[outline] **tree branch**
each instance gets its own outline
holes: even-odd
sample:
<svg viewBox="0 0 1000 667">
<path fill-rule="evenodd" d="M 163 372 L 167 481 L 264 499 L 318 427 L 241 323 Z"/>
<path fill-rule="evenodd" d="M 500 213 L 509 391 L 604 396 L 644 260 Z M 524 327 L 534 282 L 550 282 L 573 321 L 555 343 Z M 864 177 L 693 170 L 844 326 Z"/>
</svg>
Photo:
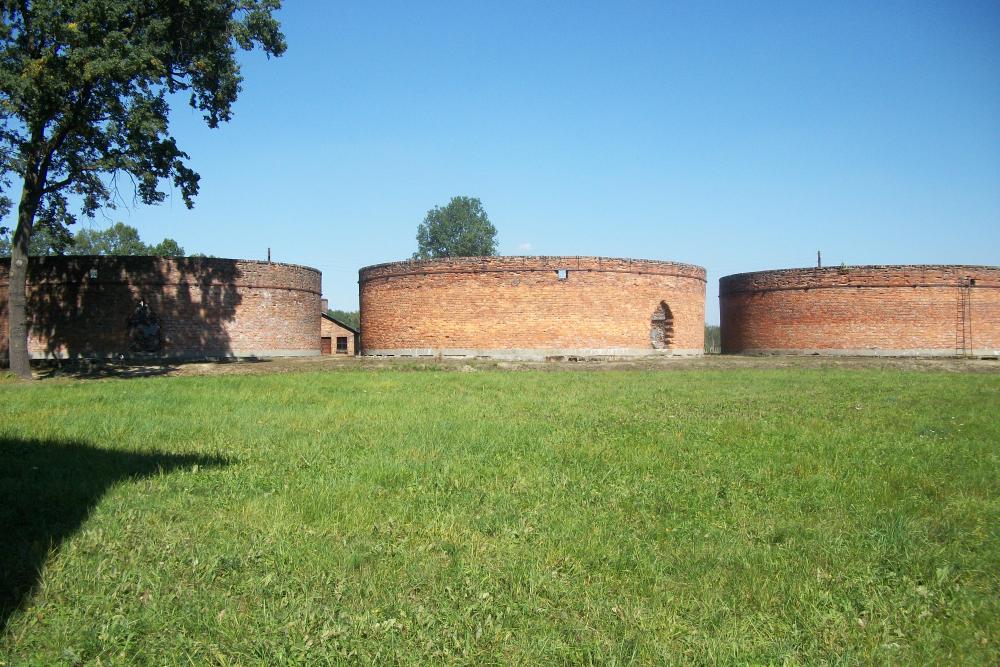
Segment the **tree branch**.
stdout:
<svg viewBox="0 0 1000 667">
<path fill-rule="evenodd" d="M 63 119 L 50 139 L 45 143 L 44 156 L 39 168 L 40 183 L 44 184 L 54 155 L 62 146 L 69 134 L 79 123 L 79 115 L 88 102 L 92 89 L 92 84 L 87 83 L 80 92 L 75 103 L 64 114 Z M 53 193 L 75 181 L 77 176 L 73 173 L 81 171 L 80 169 L 71 170 L 68 177 L 50 185 L 42 185 L 41 195 Z M 82 170 L 89 170 L 85 166 Z"/>
</svg>

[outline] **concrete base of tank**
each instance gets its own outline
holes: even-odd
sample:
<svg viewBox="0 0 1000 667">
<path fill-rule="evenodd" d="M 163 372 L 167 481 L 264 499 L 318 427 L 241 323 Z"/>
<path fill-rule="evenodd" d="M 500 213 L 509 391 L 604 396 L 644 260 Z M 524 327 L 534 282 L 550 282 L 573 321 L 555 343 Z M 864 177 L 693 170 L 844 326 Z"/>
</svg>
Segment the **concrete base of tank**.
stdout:
<svg viewBox="0 0 1000 667">
<path fill-rule="evenodd" d="M 919 349 L 878 349 L 872 348 L 850 349 L 763 349 L 741 350 L 737 352 L 729 352 L 723 351 L 723 354 L 735 354 L 745 356 L 761 356 L 780 355 L 803 356 L 832 356 L 855 357 L 927 357 L 950 358 L 965 356 L 979 358 L 991 358 L 1000 356 L 1000 350 L 990 349 L 979 349 L 968 351 L 964 355 L 955 350 L 935 348 Z"/>
<path fill-rule="evenodd" d="M 219 352 L 212 352 L 200 353 L 188 351 L 183 353 L 173 354 L 168 352 L 160 353 L 147 353 L 127 352 L 111 354 L 104 353 L 68 355 L 60 352 L 32 352 L 29 357 L 34 361 L 43 361 L 106 360 L 123 359 L 142 362 L 173 361 L 187 361 L 247 359 L 257 359 L 273 357 L 292 357 L 321 356 L 320 350 L 282 349 L 256 349 Z M 2 361 L 6 361 L 5 356 Z"/>
<path fill-rule="evenodd" d="M 514 361 L 535 361 L 581 359 L 633 359 L 639 357 L 682 357 L 701 356 L 704 352 L 700 349 L 673 349 L 665 350 L 646 348 L 532 348 L 510 349 L 411 348 L 409 349 L 366 349 L 361 353 L 365 356 L 400 357 L 485 358 Z"/>
</svg>

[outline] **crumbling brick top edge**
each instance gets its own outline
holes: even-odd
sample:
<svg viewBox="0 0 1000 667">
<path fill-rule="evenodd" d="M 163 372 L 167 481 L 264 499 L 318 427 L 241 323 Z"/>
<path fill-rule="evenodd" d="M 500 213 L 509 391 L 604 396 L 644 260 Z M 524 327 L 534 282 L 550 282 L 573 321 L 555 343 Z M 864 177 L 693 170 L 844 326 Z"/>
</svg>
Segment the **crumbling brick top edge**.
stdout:
<svg viewBox="0 0 1000 667">
<path fill-rule="evenodd" d="M 858 272 L 877 270 L 889 270 L 902 271 L 911 270 L 960 269 L 996 271 L 1000 271 L 1000 266 L 982 265 L 950 264 L 892 264 L 888 265 L 855 265 L 815 267 L 807 267 L 776 269 L 769 269 L 731 274 L 721 277 L 720 280 L 750 276 L 758 276 L 774 274 L 829 273 Z"/>
<path fill-rule="evenodd" d="M 301 264 L 260 260 L 213 257 L 182 257 L 178 258 L 168 257 L 130 255 L 126 256 L 78 255 L 53 255 L 55 256 L 33 257 L 29 260 L 37 260 L 41 259 L 48 263 L 79 261 L 95 261 L 107 264 L 125 265 L 138 261 L 158 260 L 167 262 L 202 263 L 207 265 L 229 263 L 266 265 L 301 269 L 321 275 L 321 270 Z M 9 270 L 10 257 L 0 258 L 0 268 Z"/>
<path fill-rule="evenodd" d="M 359 268 L 359 275 L 364 276 L 369 273 L 395 269 L 402 273 L 432 270 L 437 267 L 458 265 L 474 269 L 478 267 L 487 268 L 491 265 L 499 265 L 504 266 L 512 262 L 522 264 L 524 269 L 549 269 L 556 265 L 571 270 L 581 263 L 589 264 L 605 262 L 623 264 L 634 263 L 640 266 L 659 266 L 687 271 L 705 277 L 706 271 L 703 267 L 686 263 L 662 260 L 596 256 L 479 256 L 475 257 L 457 257 L 420 260 L 410 259 L 371 265 Z M 642 269 L 636 268 L 637 273 Z"/>
<path fill-rule="evenodd" d="M 779 269 L 733 274 L 721 277 L 719 281 L 720 296 L 742 292 L 771 291 L 775 289 L 826 287 L 918 286 L 925 287 L 938 286 L 940 279 L 949 284 L 964 273 L 969 277 L 986 279 L 989 285 L 1000 280 L 1000 266 L 952 264 L 905 264 L 901 265 L 859 265 Z M 876 284 L 880 279 L 891 281 L 885 285 Z M 940 274 L 941 278 L 935 279 L 934 274 Z M 918 276 L 918 282 L 911 282 Z"/>
</svg>

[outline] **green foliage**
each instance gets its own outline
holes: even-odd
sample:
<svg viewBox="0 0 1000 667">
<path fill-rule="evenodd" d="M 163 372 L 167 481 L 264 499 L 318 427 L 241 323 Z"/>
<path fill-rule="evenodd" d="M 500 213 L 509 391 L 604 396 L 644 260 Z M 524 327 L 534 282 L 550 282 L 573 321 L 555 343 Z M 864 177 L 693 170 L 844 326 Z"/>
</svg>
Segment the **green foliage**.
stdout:
<svg viewBox="0 0 1000 667">
<path fill-rule="evenodd" d="M 82 229 L 72 236 L 61 228 L 52 229 L 46 226 L 39 226 L 32 237 L 29 254 L 33 256 L 70 254 L 71 255 L 141 255 L 167 257 L 185 257 L 184 249 L 175 240 L 167 238 L 155 245 L 148 245 L 140 240 L 138 229 L 119 222 L 106 229 Z M 0 257 L 10 256 L 10 243 L 9 236 L 0 236 Z"/>
<path fill-rule="evenodd" d="M 74 244 L 74 238 L 64 226 L 38 223 L 30 240 L 28 255 L 33 256 L 58 255 L 67 251 Z M 0 234 L 0 257 L 9 257 L 11 253 L 11 244 L 10 233 Z"/>
<path fill-rule="evenodd" d="M 706 325 L 705 330 L 704 349 L 705 353 L 714 354 L 721 353 L 721 328 L 717 325 Z"/>
<path fill-rule="evenodd" d="M 360 331 L 360 311 L 348 311 L 331 309 L 327 311 L 330 316 L 354 328 L 355 330 Z"/>
<path fill-rule="evenodd" d="M 178 190 L 186 206 L 192 207 L 200 179 L 169 130 L 169 96 L 186 93 L 191 107 L 200 111 L 210 128 L 229 120 L 242 83 L 237 52 L 261 47 L 267 55 L 280 55 L 287 48 L 274 12 L 281 8 L 278 0 L 6 0 L 0 3 L 0 215 L 10 210 L 11 199 L 4 193 L 14 180 L 20 183 L 20 196 L 11 247 L 12 263 L 8 317 L 10 367 L 21 377 L 30 377 L 27 315 L 24 295 L 28 275 L 22 259 L 29 254 L 34 228 L 40 224 L 58 232 L 77 220 L 70 201 L 78 202 L 81 214 L 92 217 L 99 208 L 111 208 L 127 197 L 151 205 L 165 200 L 164 181 Z M 119 193 L 118 183 L 130 184 L 132 192 Z"/>
<path fill-rule="evenodd" d="M 104 230 L 82 229 L 75 235 L 73 248 L 70 254 L 89 255 L 142 255 L 147 254 L 147 246 L 141 240 L 137 229 L 119 222 Z"/>
<path fill-rule="evenodd" d="M 0 635 L 0 661 L 9 664 L 463 664 L 467 665 L 846 664 L 1000 664 L 1000 468 L 998 464 L 1000 375 L 874 370 L 566 371 L 473 372 L 373 370 L 342 372 L 0 384 L 0 506 L 0 586 L 9 574 L 37 583 Z"/>
<path fill-rule="evenodd" d="M 413 255 L 414 260 L 444 257 L 489 256 L 496 254 L 496 230 L 478 198 L 460 196 L 454 198 L 444 207 L 435 207 L 428 212 L 424 220 L 418 227 L 417 236 L 418 251 Z"/>
<path fill-rule="evenodd" d="M 84 255 L 143 255 L 169 257 L 184 257 L 184 249 L 173 240 L 168 238 L 155 245 L 148 245 L 142 242 L 137 229 L 119 222 L 108 228 L 101 230 L 82 229 L 75 236 L 69 254 Z"/>
<path fill-rule="evenodd" d="M 181 257 L 185 256 L 184 249 L 174 239 L 166 238 L 159 243 L 155 245 L 147 247 L 148 254 L 153 256 L 166 257 Z"/>
<path fill-rule="evenodd" d="M 133 182 L 136 198 L 149 205 L 165 200 L 160 182 L 170 181 L 190 208 L 198 189 L 198 176 L 187 164 L 187 157 L 170 134 L 168 94 L 184 92 L 211 128 L 229 119 L 242 80 L 235 52 L 260 47 L 269 55 L 280 55 L 286 47 L 273 12 L 280 7 L 280 0 L 39 0 L 0 3 L 0 175 L 7 184 L 14 176 L 22 183 L 18 230 L 30 236 L 35 222 L 61 229 L 76 220 L 67 197 L 79 199 L 82 213 L 91 217 L 99 207 L 114 208 L 118 182 Z"/>
</svg>

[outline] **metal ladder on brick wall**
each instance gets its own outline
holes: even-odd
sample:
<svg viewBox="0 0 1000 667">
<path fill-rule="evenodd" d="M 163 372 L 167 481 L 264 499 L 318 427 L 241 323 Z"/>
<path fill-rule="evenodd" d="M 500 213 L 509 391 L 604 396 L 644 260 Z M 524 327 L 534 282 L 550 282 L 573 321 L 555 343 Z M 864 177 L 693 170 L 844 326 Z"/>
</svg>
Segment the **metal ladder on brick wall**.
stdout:
<svg viewBox="0 0 1000 667">
<path fill-rule="evenodd" d="M 959 293 L 957 303 L 956 332 L 956 357 L 971 357 L 972 349 L 971 314 L 971 280 L 967 277 L 962 277 L 959 283 Z"/>
</svg>

